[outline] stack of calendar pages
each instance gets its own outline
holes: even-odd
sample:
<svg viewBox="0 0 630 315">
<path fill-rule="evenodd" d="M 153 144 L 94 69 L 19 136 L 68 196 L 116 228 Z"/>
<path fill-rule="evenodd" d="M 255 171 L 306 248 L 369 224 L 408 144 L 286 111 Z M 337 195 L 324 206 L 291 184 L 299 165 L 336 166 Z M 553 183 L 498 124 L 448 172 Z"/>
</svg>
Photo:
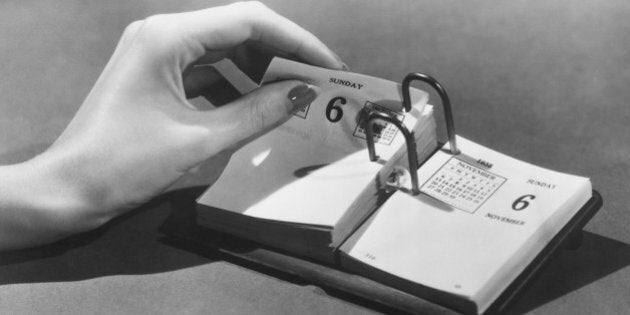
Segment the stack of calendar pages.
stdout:
<svg viewBox="0 0 630 315">
<path fill-rule="evenodd" d="M 482 313 L 591 197 L 591 185 L 589 179 L 548 170 L 504 155 L 461 137 L 457 138 L 460 154 L 451 155 L 448 145 L 438 148 L 435 119 L 426 92 L 412 89 L 413 110 L 406 112 L 402 109 L 400 84 L 359 74 L 323 69 L 277 58 L 269 66 L 261 84 L 285 78 L 299 78 L 320 88 L 316 100 L 282 125 L 236 151 L 219 179 L 198 199 L 197 222 L 200 226 L 242 237 L 279 250 L 336 266 L 465 313 Z M 380 120 L 373 128 L 377 161 L 369 161 L 365 138 L 366 116 L 373 111 L 385 113 L 401 121 L 414 135 L 420 167 L 418 171 L 420 194 L 412 195 L 404 190 L 391 193 L 392 174 L 408 167 L 404 136 L 390 123 Z"/>
</svg>

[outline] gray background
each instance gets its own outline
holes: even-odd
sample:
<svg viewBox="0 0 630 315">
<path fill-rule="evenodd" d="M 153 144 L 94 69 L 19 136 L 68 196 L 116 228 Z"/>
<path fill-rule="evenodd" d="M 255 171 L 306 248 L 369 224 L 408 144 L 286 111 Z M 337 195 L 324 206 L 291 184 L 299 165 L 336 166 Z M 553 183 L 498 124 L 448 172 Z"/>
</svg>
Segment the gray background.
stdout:
<svg viewBox="0 0 630 315">
<path fill-rule="evenodd" d="M 621 313 L 630 308 L 630 229 L 629 196 L 630 118 L 630 3 L 621 1 L 329 1 L 265 1 L 272 8 L 315 33 L 347 62 L 353 71 L 399 81 L 408 71 L 421 71 L 434 75 L 447 87 L 453 103 L 458 134 L 515 157 L 556 170 L 590 177 L 594 187 L 602 193 L 605 205 L 588 226 L 582 249 L 561 254 L 515 306 L 514 312 L 590 314 Z M 192 254 L 157 241 L 157 229 L 169 213 L 163 208 L 135 212 L 97 232 L 61 244 L 1 257 L 0 266 L 0 311 L 41 312 L 115 312 L 310 313 L 357 313 L 385 310 L 344 298 L 330 297 L 320 289 L 307 284 L 289 282 L 240 266 Z M 152 14 L 190 10 L 226 3 L 222 1 L 0 1 L 0 164 L 23 161 L 44 150 L 57 137 L 75 113 L 110 56 L 126 24 Z M 182 180 L 177 187 L 207 182 L 212 169 L 205 169 L 203 173 Z"/>
</svg>

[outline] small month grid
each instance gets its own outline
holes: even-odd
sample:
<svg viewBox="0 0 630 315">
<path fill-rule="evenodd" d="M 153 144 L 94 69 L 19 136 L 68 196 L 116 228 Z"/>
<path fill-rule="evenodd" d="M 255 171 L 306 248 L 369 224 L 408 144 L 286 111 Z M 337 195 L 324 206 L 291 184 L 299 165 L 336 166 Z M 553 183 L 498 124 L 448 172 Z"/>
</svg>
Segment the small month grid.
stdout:
<svg viewBox="0 0 630 315">
<path fill-rule="evenodd" d="M 506 178 L 496 175 L 474 165 L 456 158 L 450 158 L 429 180 L 422 185 L 421 192 L 448 204 L 456 208 L 473 214 L 506 180 Z"/>
<path fill-rule="evenodd" d="M 301 118 L 306 119 L 307 115 L 311 105 L 311 103 L 310 103 L 307 105 L 299 108 L 292 114 L 295 116 L 297 116 Z"/>
<path fill-rule="evenodd" d="M 376 111 L 384 113 L 396 118 L 402 122 L 404 118 L 403 114 L 396 112 L 390 110 L 372 102 L 366 101 L 361 116 L 353 134 L 354 136 L 362 139 L 366 139 L 366 133 L 365 128 L 367 117 L 371 111 Z M 378 120 L 374 123 L 373 127 L 375 143 L 390 145 L 399 130 L 393 124 Z"/>
</svg>

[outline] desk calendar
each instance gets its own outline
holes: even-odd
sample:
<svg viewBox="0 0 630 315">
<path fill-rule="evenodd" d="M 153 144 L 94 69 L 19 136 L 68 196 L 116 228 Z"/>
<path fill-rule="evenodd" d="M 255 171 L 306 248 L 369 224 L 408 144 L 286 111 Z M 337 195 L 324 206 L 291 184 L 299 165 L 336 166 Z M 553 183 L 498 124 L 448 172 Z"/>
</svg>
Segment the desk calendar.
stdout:
<svg viewBox="0 0 630 315">
<path fill-rule="evenodd" d="M 432 77 L 417 73 L 408 75 L 401 85 L 368 76 L 319 68 L 276 58 L 265 73 L 262 83 L 296 77 L 320 88 L 318 99 L 275 130 L 237 151 L 218 181 L 197 200 L 196 227 L 205 231 L 214 230 L 250 240 L 270 249 L 298 256 L 311 262 L 302 264 L 298 258 L 287 265 L 274 254 L 250 256 L 240 250 L 225 252 L 283 270 L 299 270 L 297 274 L 380 300 L 393 299 L 390 305 L 414 312 L 410 296 L 463 313 L 500 312 L 542 264 L 588 221 L 601 205 L 601 198 L 592 189 L 588 178 L 553 171 L 507 156 L 455 134 L 450 102 L 444 88 Z M 438 145 L 433 107 L 427 104 L 427 93 L 409 86 L 415 79 L 430 84 L 440 95 L 446 122 L 447 142 Z M 353 276 L 330 279 L 333 272 L 355 273 L 377 282 L 369 285 Z M 232 84 L 242 91 L 257 84 Z M 375 290 L 377 283 L 394 289 Z M 305 271 L 305 265 L 320 271 Z M 326 267 L 313 267 L 318 262 Z"/>
</svg>

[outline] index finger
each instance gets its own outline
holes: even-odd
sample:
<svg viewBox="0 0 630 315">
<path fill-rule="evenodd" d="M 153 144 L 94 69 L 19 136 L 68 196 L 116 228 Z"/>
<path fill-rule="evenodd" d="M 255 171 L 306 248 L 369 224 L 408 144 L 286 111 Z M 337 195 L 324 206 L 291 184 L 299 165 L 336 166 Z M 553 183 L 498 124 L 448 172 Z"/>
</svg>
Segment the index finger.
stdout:
<svg viewBox="0 0 630 315">
<path fill-rule="evenodd" d="M 206 51 L 228 49 L 250 40 L 258 41 L 262 44 L 298 57 L 305 62 L 318 66 L 335 69 L 343 69 L 345 66 L 338 56 L 334 53 L 313 34 L 258 2 L 244 2 L 197 11 L 174 14 L 170 25 L 176 28 L 173 35 L 185 41 L 185 45 L 179 45 L 180 56 L 184 58 L 184 66 L 191 63 L 205 54 Z"/>
</svg>

